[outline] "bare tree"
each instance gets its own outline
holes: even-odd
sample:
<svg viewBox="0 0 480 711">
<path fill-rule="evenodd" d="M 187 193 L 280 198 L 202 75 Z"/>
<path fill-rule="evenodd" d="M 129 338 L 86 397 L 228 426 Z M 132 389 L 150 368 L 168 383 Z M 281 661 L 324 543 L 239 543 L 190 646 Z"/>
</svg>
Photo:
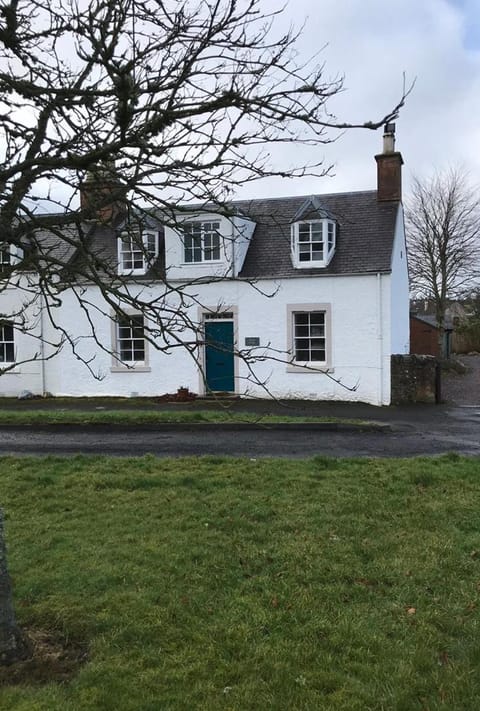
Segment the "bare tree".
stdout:
<svg viewBox="0 0 480 711">
<path fill-rule="evenodd" d="M 396 116 L 405 99 L 405 90 L 397 106 L 378 120 L 355 124 L 339 121 L 328 112 L 328 100 L 342 89 L 342 78 L 330 80 L 315 58 L 299 65 L 295 57 L 296 33 L 274 36 L 276 13 L 264 14 L 260 0 L 184 0 L 53 0 L 46 4 L 32 0 L 11 0 L 0 4 L 0 233 L 5 249 L 0 254 L 0 290 L 13 285 L 24 294 L 15 307 L 3 308 L 0 317 L 20 331 L 33 333 L 41 310 L 57 334 L 35 351 L 34 358 L 53 357 L 67 342 L 81 359 L 74 336 L 58 321 L 56 308 L 66 287 L 75 295 L 83 312 L 100 307 L 87 303 L 83 283 L 97 284 L 104 298 L 106 316 L 132 308 L 145 314 L 152 330 L 146 334 L 154 348 L 188 348 L 194 356 L 201 335 L 181 307 L 187 285 L 167 284 L 160 299 L 131 288 L 135 276 L 122 276 L 112 258 L 96 247 L 93 214 L 114 222 L 134 214 L 140 228 L 154 211 L 165 224 L 175 225 L 180 210 L 191 204 L 212 204 L 228 216 L 232 191 L 243 183 L 271 176 L 325 175 L 330 168 L 320 163 L 293 166 L 273 164 L 269 154 L 275 146 L 295 141 L 317 146 L 334 140 L 339 131 L 352 127 L 375 129 Z M 79 209 L 76 200 L 79 185 L 84 185 L 84 199 Z M 136 246 L 149 259 L 147 248 L 141 238 Z M 131 240 L 136 241 L 141 230 L 132 229 Z M 91 329 L 100 349 L 105 346 Z M 166 279 L 159 271 L 154 278 Z"/>
<path fill-rule="evenodd" d="M 177 225 L 178 215 L 190 205 L 215 205 L 216 211 L 229 216 L 232 191 L 245 182 L 272 176 L 325 175 L 330 168 L 319 162 L 297 166 L 274 164 L 269 155 L 275 145 L 299 142 L 319 147 L 349 127 L 376 129 L 396 116 L 408 92 L 404 91 L 397 106 L 376 121 L 354 124 L 337 120 L 328 110 L 328 100 L 342 89 L 342 78 L 329 79 L 316 59 L 298 64 L 295 31 L 275 37 L 275 15 L 263 13 L 261 0 L 72 0 L 0 0 L 0 321 L 5 351 L 0 359 L 0 375 L 10 368 L 8 329 L 15 329 L 39 340 L 32 359 L 53 358 L 66 344 L 94 371 L 73 333 L 58 319 L 59 306 L 67 290 L 92 328 L 90 336 L 102 350 L 110 348 L 95 332 L 95 314 L 122 316 L 131 308 L 145 316 L 145 337 L 155 349 L 186 348 L 196 358 L 201 331 L 183 306 L 196 301 L 195 282 L 168 283 L 160 266 L 152 261 L 150 277 L 164 285 L 155 295 L 134 274 L 119 274 L 118 261 L 99 246 L 98 230 L 122 226 L 134 252 L 150 264 L 152 254 L 142 235 L 154 213 L 166 225 Z M 11 661 L 19 649 L 0 526 L 0 659 Z M 89 298 L 85 284 L 97 286 L 103 305 Z M 248 366 L 265 353 L 238 352 Z M 51 327 L 49 341 L 38 324 L 45 318 Z M 79 185 L 84 199 L 77 203 Z"/>
<path fill-rule="evenodd" d="M 451 169 L 428 179 L 414 179 L 410 197 L 406 204 L 406 223 L 409 267 L 412 293 L 417 297 L 432 299 L 435 305 L 435 313 L 441 339 L 443 339 L 445 316 L 448 300 L 466 294 L 479 274 L 480 244 L 480 191 L 470 184 L 467 175 L 459 169 Z"/>
</svg>

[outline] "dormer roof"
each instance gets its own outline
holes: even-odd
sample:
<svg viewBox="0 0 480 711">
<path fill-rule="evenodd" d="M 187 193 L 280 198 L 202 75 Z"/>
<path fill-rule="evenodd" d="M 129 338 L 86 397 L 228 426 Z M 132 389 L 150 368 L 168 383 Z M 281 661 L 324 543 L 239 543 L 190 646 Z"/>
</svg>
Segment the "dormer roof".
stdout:
<svg viewBox="0 0 480 711">
<path fill-rule="evenodd" d="M 298 277 L 365 274 L 391 271 L 392 253 L 399 203 L 391 201 L 377 201 L 377 191 L 365 191 L 308 196 L 258 199 L 232 202 L 229 213 L 240 215 L 256 224 L 239 277 L 249 279 Z M 327 266 L 297 269 L 293 266 L 291 256 L 291 224 L 299 220 L 324 218 L 335 220 L 336 226 L 336 245 L 335 254 Z M 90 225 L 88 229 L 88 241 L 101 258 L 107 258 L 114 263 L 118 257 L 116 239 L 123 226 L 117 223 L 115 228 L 105 225 Z M 162 246 L 164 232 L 160 213 L 157 217 L 150 215 L 144 229 L 157 229 L 160 236 L 160 254 L 154 269 L 148 271 L 144 277 L 147 281 L 165 278 L 165 255 Z M 60 253 L 63 247 L 61 239 L 52 236 L 52 250 Z M 192 208 L 197 214 L 220 211 L 204 205 Z M 45 233 L 43 239 L 50 239 Z"/>
<path fill-rule="evenodd" d="M 298 210 L 291 221 L 293 224 L 302 220 L 327 219 L 334 219 L 334 217 L 324 206 L 318 196 L 312 195 L 305 199 L 303 203 Z"/>
</svg>

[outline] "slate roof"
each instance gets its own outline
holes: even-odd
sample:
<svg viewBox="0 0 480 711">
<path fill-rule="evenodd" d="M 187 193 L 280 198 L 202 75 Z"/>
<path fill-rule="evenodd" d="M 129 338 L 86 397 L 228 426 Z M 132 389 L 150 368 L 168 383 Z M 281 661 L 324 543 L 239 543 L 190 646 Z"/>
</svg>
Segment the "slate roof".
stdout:
<svg viewBox="0 0 480 711">
<path fill-rule="evenodd" d="M 421 314 L 410 312 L 410 318 L 413 318 L 430 326 L 438 330 L 438 325 L 436 317 L 432 315 L 425 314 L 419 315 Z M 446 317 L 444 321 L 444 330 L 453 330 L 454 326 L 453 322 L 450 318 Z"/>
<path fill-rule="evenodd" d="M 43 229 L 35 232 L 32 242 L 37 244 L 42 253 L 48 260 L 57 261 L 60 267 L 71 261 L 76 251 L 75 245 L 78 240 L 78 228 L 74 227 L 61 227 L 61 235 L 59 230 L 56 231 Z"/>
<path fill-rule="evenodd" d="M 327 268 L 297 269 L 292 266 L 290 247 L 290 225 L 296 214 L 305 202 L 306 196 L 238 202 L 234 204 L 240 212 L 257 223 L 240 277 L 249 278 L 269 277 L 274 278 L 373 273 L 390 271 L 395 226 L 399 202 L 377 202 L 377 191 L 363 192 L 341 193 L 315 196 L 319 203 L 337 222 L 336 251 Z"/>
<path fill-rule="evenodd" d="M 364 274 L 390 271 L 395 226 L 399 202 L 378 202 L 376 190 L 322 195 L 234 201 L 231 206 L 235 212 L 253 220 L 256 224 L 240 277 L 245 279 L 276 278 Z M 317 210 L 321 210 L 337 222 L 335 253 L 329 265 L 323 268 L 293 268 L 290 247 L 290 226 L 308 200 L 313 197 Z M 101 225 L 92 225 L 87 228 L 88 239 L 98 256 L 116 270 L 117 252 L 116 236 L 123 226 L 119 224 L 116 231 L 113 226 Z M 58 250 L 60 259 L 70 261 L 74 255 L 71 245 L 57 236 L 49 236 L 45 232 L 40 240 L 54 251 Z M 165 258 L 163 244 L 163 228 L 159 220 L 156 227 L 160 232 L 160 257 L 149 272 L 139 280 L 159 279 L 165 276 Z M 302 214 L 302 219 L 315 218 L 315 208 Z M 195 211 L 209 209 L 204 205 L 190 208 Z M 149 220 L 149 228 L 155 228 L 154 219 Z"/>
</svg>

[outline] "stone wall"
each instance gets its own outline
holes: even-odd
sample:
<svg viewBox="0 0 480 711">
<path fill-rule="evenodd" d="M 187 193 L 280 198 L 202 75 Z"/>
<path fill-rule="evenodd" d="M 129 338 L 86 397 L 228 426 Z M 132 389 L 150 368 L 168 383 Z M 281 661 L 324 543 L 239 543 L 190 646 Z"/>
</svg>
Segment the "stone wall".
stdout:
<svg viewBox="0 0 480 711">
<path fill-rule="evenodd" d="M 441 400 L 440 388 L 440 374 L 438 362 L 435 357 L 426 355 L 391 355 L 391 404 L 417 403 L 435 403 Z"/>
</svg>

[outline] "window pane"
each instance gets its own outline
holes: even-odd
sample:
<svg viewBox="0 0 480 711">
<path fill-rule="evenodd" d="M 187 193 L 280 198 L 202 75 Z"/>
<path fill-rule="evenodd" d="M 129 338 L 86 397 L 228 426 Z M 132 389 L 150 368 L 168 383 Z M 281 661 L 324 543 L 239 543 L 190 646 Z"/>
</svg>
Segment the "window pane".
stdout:
<svg viewBox="0 0 480 711">
<path fill-rule="evenodd" d="M 128 343 L 122 343 L 120 346 L 120 357 L 122 361 L 131 361 L 133 360 L 132 355 L 133 352 L 130 344 Z"/>
<path fill-rule="evenodd" d="M 14 335 L 13 326 L 10 324 L 4 324 L 2 328 L 2 340 L 7 341 L 11 341 L 12 343 L 14 339 Z"/>
<path fill-rule="evenodd" d="M 294 344 L 295 360 L 302 362 L 326 362 L 325 318 L 325 312 L 311 312 L 307 313 L 294 313 Z"/>
<path fill-rule="evenodd" d="M 120 253 L 121 251 L 121 266 L 124 271 L 139 270 L 144 271 L 145 267 L 143 249 L 141 244 L 139 244 L 140 236 L 137 234 L 132 234 L 128 235 L 122 235 Z"/>
<path fill-rule="evenodd" d="M 118 341 L 117 346 L 118 354 L 121 361 L 128 362 L 145 362 L 145 347 L 143 317 L 140 315 L 133 315 L 133 316 L 119 319 L 117 330 L 117 337 Z"/>
<path fill-rule="evenodd" d="M 144 238 L 145 248 L 148 254 L 152 257 L 156 256 L 157 250 L 157 235 L 153 233 L 146 233 Z"/>
<path fill-rule="evenodd" d="M 133 268 L 142 270 L 144 269 L 144 265 L 143 254 L 139 253 L 134 253 L 133 262 Z"/>
<path fill-rule="evenodd" d="M 0 272 L 4 268 L 8 267 L 10 265 L 11 261 L 10 248 L 8 244 L 2 243 L 0 246 Z"/>
<path fill-rule="evenodd" d="M 333 248 L 335 235 L 335 227 L 334 223 L 328 223 L 328 249 L 329 251 Z"/>
<path fill-rule="evenodd" d="M 299 223 L 297 227 L 297 242 L 296 247 L 297 257 L 299 262 L 322 262 L 325 258 L 324 223 L 324 221 L 316 221 L 308 223 Z M 295 230 L 293 234 L 295 237 Z"/>
<path fill-rule="evenodd" d="M 3 323 L 0 327 L 0 362 L 5 363 L 13 363 L 15 359 L 14 344 L 14 330 L 12 324 L 8 323 Z"/>
<path fill-rule="evenodd" d="M 295 356 L 295 360 L 301 362 L 305 362 L 309 361 L 309 351 L 300 350 L 296 350 Z"/>
</svg>

